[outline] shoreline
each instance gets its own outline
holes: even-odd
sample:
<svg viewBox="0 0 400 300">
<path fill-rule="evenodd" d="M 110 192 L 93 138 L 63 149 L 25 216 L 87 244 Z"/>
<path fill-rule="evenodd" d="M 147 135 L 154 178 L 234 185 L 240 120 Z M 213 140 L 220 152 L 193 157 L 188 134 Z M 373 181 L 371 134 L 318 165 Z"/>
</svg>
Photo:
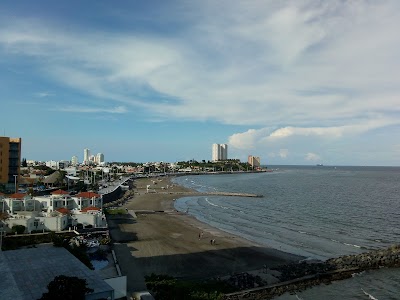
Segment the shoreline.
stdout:
<svg viewBox="0 0 400 300">
<path fill-rule="evenodd" d="M 115 244 L 115 249 L 123 274 L 128 276 L 128 291 L 131 292 L 145 289 L 144 276 L 154 273 L 159 274 L 167 274 L 178 278 L 195 279 L 221 278 L 235 274 L 245 272 L 260 276 L 270 284 L 278 282 L 277 272 L 266 270 L 284 264 L 300 261 L 304 257 L 288 253 L 257 243 L 227 232 L 200 221 L 193 216 L 177 211 L 174 207 L 174 201 L 178 198 L 193 195 L 195 191 L 171 182 L 171 177 L 164 177 L 160 178 L 146 178 L 134 179 L 135 188 L 129 192 L 133 195 L 122 207 L 131 212 L 133 217 L 111 224 L 110 235 L 118 240 L 118 236 L 129 237 L 130 239 Z M 149 184 L 155 192 L 146 194 L 146 189 Z M 215 239 L 215 243 L 210 242 Z"/>
</svg>

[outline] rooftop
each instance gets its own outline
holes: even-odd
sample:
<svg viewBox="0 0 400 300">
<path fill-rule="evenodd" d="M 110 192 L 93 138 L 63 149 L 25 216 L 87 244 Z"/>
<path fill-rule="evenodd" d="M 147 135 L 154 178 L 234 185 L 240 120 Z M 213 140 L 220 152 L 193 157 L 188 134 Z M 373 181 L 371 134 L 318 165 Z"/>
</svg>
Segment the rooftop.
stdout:
<svg viewBox="0 0 400 300">
<path fill-rule="evenodd" d="M 75 197 L 87 198 L 91 198 L 95 197 L 96 198 L 100 197 L 100 195 L 96 193 L 92 192 L 82 192 L 78 194 Z"/>
<path fill-rule="evenodd" d="M 84 212 L 91 211 L 97 210 L 95 211 L 100 211 L 100 208 L 91 206 L 84 208 L 80 211 Z"/>
<path fill-rule="evenodd" d="M 57 195 L 69 195 L 69 193 L 63 190 L 59 189 L 59 190 L 54 191 L 50 194 Z"/>
<path fill-rule="evenodd" d="M 103 281 L 97 273 L 89 269 L 82 263 L 65 249 L 46 245 L 35 248 L 4 251 L 0 253 L 0 288 L 2 300 L 22 300 L 39 299 L 45 291 L 47 293 L 47 284 L 59 275 L 75 276 L 86 280 L 90 288 L 95 289 L 91 295 L 99 295 L 103 298 L 107 298 L 111 294 L 113 289 L 105 282 Z M 99 299 L 98 297 L 89 297 L 86 298 Z"/>
<path fill-rule="evenodd" d="M 10 195 L 9 194 L 9 198 L 19 199 L 23 199 L 26 195 L 27 197 L 27 194 L 21 193 L 15 193 Z"/>
</svg>

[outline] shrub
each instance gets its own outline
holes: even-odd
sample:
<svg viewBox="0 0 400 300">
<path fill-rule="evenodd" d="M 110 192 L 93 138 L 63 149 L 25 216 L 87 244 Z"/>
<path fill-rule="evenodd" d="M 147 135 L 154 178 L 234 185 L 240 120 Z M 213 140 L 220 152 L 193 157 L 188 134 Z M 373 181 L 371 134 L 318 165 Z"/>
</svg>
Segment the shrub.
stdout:
<svg viewBox="0 0 400 300">
<path fill-rule="evenodd" d="M 11 229 L 13 233 L 22 234 L 25 232 L 26 228 L 25 226 L 21 225 L 16 225 L 12 226 L 12 229 Z"/>
<path fill-rule="evenodd" d="M 87 283 L 85 279 L 81 279 L 77 277 L 72 277 L 61 275 L 56 277 L 47 285 L 48 292 L 43 294 L 39 300 L 48 300 L 57 299 L 74 300 L 85 299 L 85 295 L 94 291 L 93 289 L 87 287 Z"/>
</svg>

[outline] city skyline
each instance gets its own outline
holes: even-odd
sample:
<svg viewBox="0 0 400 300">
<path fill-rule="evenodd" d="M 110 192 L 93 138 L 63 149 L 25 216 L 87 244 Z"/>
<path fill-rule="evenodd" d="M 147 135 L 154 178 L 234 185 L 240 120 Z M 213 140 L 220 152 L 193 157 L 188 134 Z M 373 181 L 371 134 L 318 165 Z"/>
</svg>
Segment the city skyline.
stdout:
<svg viewBox="0 0 400 300">
<path fill-rule="evenodd" d="M 261 157 L 265 165 L 365 165 L 400 166 L 400 119 L 399 100 L 400 54 L 397 50 L 400 44 L 396 28 L 400 27 L 400 3 L 393 0 L 371 1 L 317 1 L 199 2 L 171 1 L 111 3 L 107 1 L 33 1 L 2 2 L 0 13 L 0 82 L 2 114 L 1 135 L 22 138 L 22 157 L 31 160 L 69 160 L 83 149 L 101 149 L 108 161 L 166 161 L 211 160 L 210 145 L 217 141 L 229 145 L 229 158 L 246 161 L 249 154 Z"/>
</svg>

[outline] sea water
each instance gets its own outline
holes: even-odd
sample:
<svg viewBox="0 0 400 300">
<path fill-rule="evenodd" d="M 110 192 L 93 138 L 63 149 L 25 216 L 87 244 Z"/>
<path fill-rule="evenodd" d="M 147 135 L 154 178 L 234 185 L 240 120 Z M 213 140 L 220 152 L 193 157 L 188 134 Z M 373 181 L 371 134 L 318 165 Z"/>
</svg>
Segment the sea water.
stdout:
<svg viewBox="0 0 400 300">
<path fill-rule="evenodd" d="M 276 249 L 304 256 L 309 259 L 324 259 L 382 248 L 399 243 L 400 223 L 400 168 L 392 167 L 339 167 L 317 166 L 272 166 L 273 172 L 241 174 L 187 176 L 173 178 L 176 183 L 204 192 L 220 191 L 262 194 L 262 198 L 207 196 L 186 197 L 177 200 L 175 204 L 176 209 L 187 212 L 204 222 L 221 229 Z M 400 269 L 366 272 L 348 281 L 335 283 L 327 287 L 317 287 L 295 295 L 284 295 L 280 299 L 374 299 L 400 299 Z M 373 282 L 384 282 L 385 288 Z M 381 294 L 381 289 L 387 293 Z"/>
</svg>

